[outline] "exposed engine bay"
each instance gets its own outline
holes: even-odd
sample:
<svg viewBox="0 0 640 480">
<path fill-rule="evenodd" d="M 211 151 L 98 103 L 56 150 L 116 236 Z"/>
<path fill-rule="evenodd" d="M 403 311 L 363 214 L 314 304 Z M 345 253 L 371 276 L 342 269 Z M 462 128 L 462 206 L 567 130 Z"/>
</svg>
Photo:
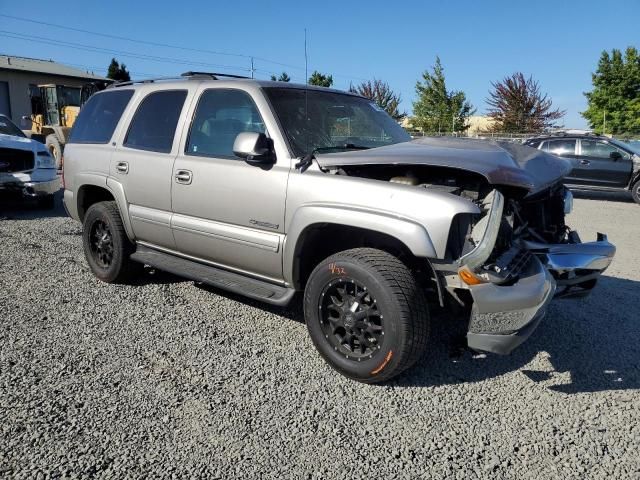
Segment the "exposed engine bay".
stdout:
<svg viewBox="0 0 640 480">
<path fill-rule="evenodd" d="M 500 285 L 509 285 L 515 283 L 533 255 L 552 245 L 580 244 L 580 237 L 565 224 L 565 213 L 571 212 L 572 196 L 560 181 L 541 191 L 530 194 L 526 189 L 510 186 L 490 185 L 483 176 L 473 172 L 444 167 L 423 165 L 353 165 L 329 169 L 329 173 L 379 180 L 459 196 L 467 199 L 479 207 L 481 215 L 459 214 L 454 217 L 449 234 L 446 258 L 450 269 L 466 269 L 471 282 L 489 282 Z M 489 213 L 496 210 L 495 205 L 498 194 L 501 202 L 498 218 L 492 220 Z M 490 222 L 496 226 L 493 238 L 485 240 Z M 560 279 L 575 276 L 574 272 L 552 272 Z M 479 252 L 484 238 L 486 252 Z M 459 282 L 458 288 L 467 288 L 465 284 Z M 582 286 L 593 286 L 586 283 L 590 278 L 586 278 Z M 446 265 L 439 268 L 447 269 Z"/>
<path fill-rule="evenodd" d="M 563 179 L 571 170 L 570 162 L 535 149 L 511 143 L 453 139 L 426 138 L 373 149 L 321 155 L 315 158 L 324 173 L 376 180 L 397 185 L 398 189 L 423 189 L 438 196 L 437 201 L 426 201 L 424 215 L 439 215 L 437 211 L 429 212 L 428 208 L 438 208 L 448 201 L 470 207 L 451 214 L 446 223 L 447 231 L 433 231 L 434 237 L 440 236 L 442 247 L 438 256 L 427 260 L 431 278 L 437 286 L 439 303 L 443 306 L 452 301 L 468 313 L 467 345 L 475 350 L 506 354 L 526 339 L 545 315 L 547 304 L 555 297 L 585 296 L 590 292 L 615 255 L 615 246 L 608 242 L 606 235 L 598 233 L 596 241 L 583 243 L 577 233 L 566 225 L 564 216 L 572 210 L 572 194 L 563 184 Z M 419 265 L 414 271 L 423 272 Z"/>
</svg>

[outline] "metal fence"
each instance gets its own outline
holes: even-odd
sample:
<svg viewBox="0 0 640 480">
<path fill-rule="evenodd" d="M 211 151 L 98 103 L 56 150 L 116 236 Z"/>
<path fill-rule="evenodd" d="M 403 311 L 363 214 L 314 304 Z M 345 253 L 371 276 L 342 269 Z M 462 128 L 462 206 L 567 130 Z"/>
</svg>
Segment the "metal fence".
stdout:
<svg viewBox="0 0 640 480">
<path fill-rule="evenodd" d="M 468 134 L 466 133 L 442 133 L 434 132 L 430 133 L 416 132 L 409 132 L 412 138 L 431 137 L 451 137 L 464 138 L 481 139 L 499 141 L 508 141 L 516 143 L 522 143 L 526 140 L 540 134 L 528 133 L 508 133 L 504 132 Z"/>
</svg>

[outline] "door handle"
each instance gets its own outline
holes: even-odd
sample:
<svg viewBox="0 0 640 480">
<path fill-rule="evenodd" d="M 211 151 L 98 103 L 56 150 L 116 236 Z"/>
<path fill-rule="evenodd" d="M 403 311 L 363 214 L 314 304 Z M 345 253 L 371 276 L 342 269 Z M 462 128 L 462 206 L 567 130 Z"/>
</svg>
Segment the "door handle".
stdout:
<svg viewBox="0 0 640 480">
<path fill-rule="evenodd" d="M 127 174 L 129 169 L 129 167 L 128 162 L 121 161 L 116 164 L 116 170 L 120 173 Z"/>
<path fill-rule="evenodd" d="M 581 159 L 580 162 L 583 165 L 590 165 L 591 162 L 589 160 Z"/>
<path fill-rule="evenodd" d="M 192 172 L 188 170 L 177 170 L 175 174 L 175 178 L 176 182 L 182 184 L 187 184 L 185 185 L 191 184 L 192 180 Z"/>
</svg>

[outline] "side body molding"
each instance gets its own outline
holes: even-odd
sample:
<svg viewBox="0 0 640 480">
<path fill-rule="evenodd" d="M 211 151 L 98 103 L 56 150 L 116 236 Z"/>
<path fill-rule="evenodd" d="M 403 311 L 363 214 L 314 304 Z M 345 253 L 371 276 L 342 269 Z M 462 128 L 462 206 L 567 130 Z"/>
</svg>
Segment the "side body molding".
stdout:
<svg viewBox="0 0 640 480">
<path fill-rule="evenodd" d="M 317 203 L 304 205 L 297 209 L 291 221 L 284 244 L 283 267 L 284 278 L 287 283 L 292 284 L 294 275 L 294 266 L 297 244 L 303 236 L 303 232 L 309 227 L 320 224 L 335 224 L 366 229 L 386 234 L 395 238 L 404 243 L 414 255 L 418 257 L 433 258 L 437 256 L 436 251 L 425 227 L 410 219 L 384 212 L 375 212 L 362 208 L 354 208 L 328 203 Z"/>
</svg>

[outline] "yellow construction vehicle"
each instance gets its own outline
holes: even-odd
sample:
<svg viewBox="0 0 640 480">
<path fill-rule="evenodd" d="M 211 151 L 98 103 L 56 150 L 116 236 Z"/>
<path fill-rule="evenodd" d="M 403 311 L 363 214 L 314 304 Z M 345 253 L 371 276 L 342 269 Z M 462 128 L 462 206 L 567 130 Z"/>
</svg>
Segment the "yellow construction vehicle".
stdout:
<svg viewBox="0 0 640 480">
<path fill-rule="evenodd" d="M 23 117 L 23 120 L 30 122 L 30 137 L 43 141 L 56 161 L 57 168 L 61 168 L 62 154 L 71 128 L 77 117 L 81 107 L 93 93 L 106 88 L 107 82 L 93 82 L 80 87 L 73 87 L 62 85 L 41 85 L 31 91 L 32 114 L 28 117 Z"/>
</svg>

